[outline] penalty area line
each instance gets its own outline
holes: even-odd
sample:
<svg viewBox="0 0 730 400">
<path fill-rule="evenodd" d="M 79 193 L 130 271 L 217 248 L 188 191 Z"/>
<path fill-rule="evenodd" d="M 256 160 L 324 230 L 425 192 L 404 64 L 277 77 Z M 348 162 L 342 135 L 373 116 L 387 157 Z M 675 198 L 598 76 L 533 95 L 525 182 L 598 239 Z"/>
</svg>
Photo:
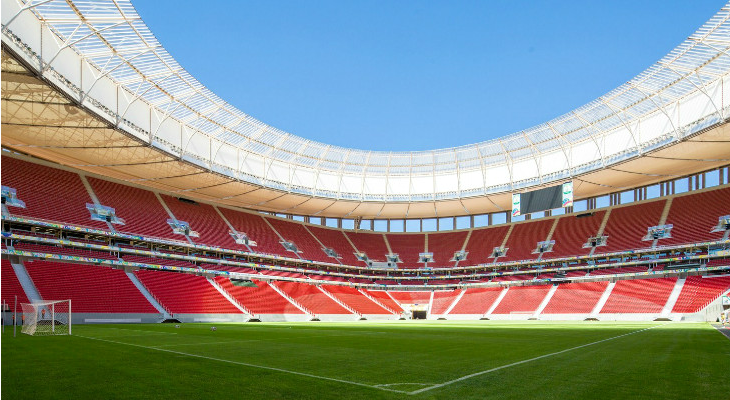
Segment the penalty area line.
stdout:
<svg viewBox="0 0 730 400">
<path fill-rule="evenodd" d="M 414 395 L 453 384 L 475 377 L 491 373 L 500 370 L 534 361 L 568 352 L 590 346 L 612 340 L 642 332 L 669 324 L 667 323 L 658 325 L 623 334 L 570 348 L 555 352 L 508 364 L 463 376 L 449 381 L 424 388 L 409 392 L 407 393 L 410 395 Z"/>
<path fill-rule="evenodd" d="M 370 388 L 384 391 L 408 394 L 409 392 L 357 382 L 340 379 L 284 369 L 266 366 L 231 360 L 222 359 L 213 357 L 161 348 L 141 345 L 116 341 L 94 337 L 78 335 L 73 335 L 78 337 L 110 343 L 135 347 L 197 358 L 243 366 L 285 373 L 312 378 Z"/>
</svg>

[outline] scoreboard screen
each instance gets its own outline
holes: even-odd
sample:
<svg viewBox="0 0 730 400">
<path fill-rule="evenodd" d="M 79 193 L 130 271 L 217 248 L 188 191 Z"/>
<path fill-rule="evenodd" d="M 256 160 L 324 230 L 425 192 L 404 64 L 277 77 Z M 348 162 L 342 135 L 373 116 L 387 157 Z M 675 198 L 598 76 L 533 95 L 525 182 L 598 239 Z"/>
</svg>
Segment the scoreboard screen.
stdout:
<svg viewBox="0 0 730 400">
<path fill-rule="evenodd" d="M 564 207 L 568 207 L 573 205 L 573 181 L 562 184 L 528 192 L 515 194 L 512 195 L 512 217 L 522 215 Z"/>
</svg>

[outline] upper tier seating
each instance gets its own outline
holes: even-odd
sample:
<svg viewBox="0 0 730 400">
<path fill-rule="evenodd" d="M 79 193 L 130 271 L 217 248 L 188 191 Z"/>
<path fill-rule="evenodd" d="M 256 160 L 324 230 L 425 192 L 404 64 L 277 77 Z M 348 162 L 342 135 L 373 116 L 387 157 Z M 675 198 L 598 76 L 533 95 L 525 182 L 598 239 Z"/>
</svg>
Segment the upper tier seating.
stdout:
<svg viewBox="0 0 730 400">
<path fill-rule="evenodd" d="M 560 284 L 545 308 L 541 314 L 587 314 L 591 312 L 598 302 L 609 282 L 581 282 L 575 283 Z"/>
<path fill-rule="evenodd" d="M 299 255 L 304 259 L 323 262 L 333 263 L 337 263 L 336 259 L 330 257 L 323 251 L 322 246 L 309 232 L 301 223 L 286 221 L 274 218 L 266 218 L 285 240 L 293 242 L 297 247 L 300 252 Z"/>
<path fill-rule="evenodd" d="M 529 260 L 536 259 L 538 255 L 533 253 L 537 246 L 537 242 L 545 241 L 554 222 L 554 219 L 548 219 L 515 224 L 505 246 L 508 250 L 506 256 L 498 258 L 498 262 L 522 260 Z"/>
<path fill-rule="evenodd" d="M 605 304 L 599 313 L 660 313 L 667 301 L 669 296 L 678 278 L 657 278 L 655 279 L 627 280 L 618 281 Z"/>
<path fill-rule="evenodd" d="M 158 313 L 157 309 L 152 306 L 123 271 L 106 267 L 35 260 L 24 263 L 26 268 L 37 289 L 44 300 L 58 300 L 71 299 L 72 311 L 76 313 Z"/>
<path fill-rule="evenodd" d="M 353 314 L 333 300 L 314 285 L 304 283 L 279 281 L 271 284 L 275 285 L 289 296 L 306 309 L 317 315 L 324 314 Z"/>
<path fill-rule="evenodd" d="M 435 314 L 440 315 L 445 313 L 458 296 L 462 290 L 453 290 L 451 291 L 435 291 L 434 293 L 433 302 L 431 310 L 431 314 Z"/>
<path fill-rule="evenodd" d="M 237 244 L 229 234 L 230 229 L 212 206 L 200 203 L 189 203 L 170 196 L 162 195 L 162 199 L 178 221 L 183 221 L 188 223 L 192 231 L 196 231 L 200 237 L 190 237 L 196 243 L 235 249 L 245 250 L 245 246 Z"/>
<path fill-rule="evenodd" d="M 474 229 L 471 234 L 466 246 L 466 251 L 468 251 L 466 262 L 460 262 L 461 265 L 475 265 L 494 262 L 494 258 L 490 258 L 495 247 L 500 247 L 509 229 L 508 225 L 495 227 Z"/>
<path fill-rule="evenodd" d="M 115 225 L 115 229 L 120 232 L 164 238 L 182 241 L 186 240 L 184 236 L 173 233 L 172 229 L 166 220 L 171 219 L 153 192 L 128 186 L 89 177 L 88 180 L 101 204 L 115 208 L 117 217 L 124 219 L 126 225 Z"/>
<path fill-rule="evenodd" d="M 589 238 L 595 236 L 600 226 L 605 215 L 605 211 L 594 212 L 591 216 L 578 217 L 569 215 L 560 217 L 556 228 L 551 239 L 555 240 L 555 244 L 551 252 L 548 252 L 543 255 L 543 259 L 573 256 L 586 255 L 590 252 L 591 248 L 583 248 L 583 244 L 587 242 Z"/>
<path fill-rule="evenodd" d="M 348 239 L 373 261 L 384 261 L 388 250 L 384 234 L 373 232 L 352 232 L 314 226 L 221 207 L 220 210 L 235 229 L 250 236 L 258 245 L 252 250 L 262 253 L 309 259 L 322 262 L 337 262 L 323 252 L 320 244 L 334 249 L 342 256 L 341 263 L 353 265 L 364 265 L 352 254 L 355 250 Z M 91 220 L 85 206 L 91 199 L 78 174 L 3 156 L 3 184 L 18 189 L 18 197 L 26 202 L 28 209 L 10 208 L 10 213 L 109 230 L 107 223 Z M 401 255 L 401 268 L 423 266 L 418 261 L 418 253 L 427 250 L 434 253 L 435 260 L 429 267 L 452 267 L 452 254 L 463 246 L 468 252 L 466 261 L 460 262 L 461 266 L 491 263 L 494 259 L 490 258 L 493 248 L 502 245 L 510 224 L 464 231 L 427 233 L 386 234 L 392 251 Z M 170 217 L 160 201 L 153 192 L 88 176 L 88 181 L 101 204 L 115 208 L 118 216 L 126 221 L 126 225 L 114 225 L 114 229 L 126 233 L 165 238 L 185 242 L 185 236 L 174 234 L 166 221 Z M 710 233 L 720 215 L 729 215 L 730 187 L 674 196 L 666 222 L 673 224 L 672 238 L 658 240 L 659 245 L 720 239 L 724 232 Z M 651 240 L 643 241 L 647 228 L 658 224 L 666 203 L 665 199 L 611 207 L 604 234 L 609 236 L 608 245 L 595 249 L 599 253 L 645 248 L 653 245 Z M 228 235 L 229 227 L 212 206 L 204 204 L 190 204 L 162 194 L 165 202 L 178 219 L 188 222 L 200 235 L 194 242 L 241 250 L 246 247 L 238 244 Z M 598 210 L 593 216 L 578 218 L 569 215 L 559 217 L 553 237 L 556 242 L 552 252 L 544 253 L 544 258 L 550 258 L 584 254 L 590 250 L 581 248 L 589 236 L 594 236 L 607 210 Z M 537 255 L 532 253 L 538 241 L 545 240 L 555 218 L 515 223 L 506 245 L 509 249 L 506 256 L 498 258 L 498 262 L 536 259 Z M 302 252 L 295 254 L 284 249 L 279 235 L 295 242 Z M 275 231 L 266 221 L 276 225 Z"/>
<path fill-rule="evenodd" d="M 357 266 L 364 264 L 354 256 L 355 250 L 349 242 L 341 230 L 316 227 L 317 226 L 309 226 L 308 228 L 312 233 L 324 246 L 335 250 L 341 258 L 339 259 L 342 264 Z M 330 262 L 334 262 L 336 261 L 330 258 Z"/>
<path fill-rule="evenodd" d="M 469 231 L 458 231 L 456 232 L 432 233 L 427 233 L 428 252 L 433 253 L 434 261 L 428 264 L 431 267 L 451 267 L 456 263 L 452 260 L 454 253 L 461 250 Z"/>
<path fill-rule="evenodd" d="M 28 303 L 29 301 L 19 281 L 9 260 L 2 259 L 0 269 L 1 272 L 0 277 L 0 286 L 1 300 L 5 301 L 7 305 L 13 305 L 15 301 L 15 296 L 17 296 L 18 304 L 23 303 Z"/>
<path fill-rule="evenodd" d="M 724 188 L 710 191 L 675 197 L 672 202 L 666 223 L 673 225 L 670 238 L 658 240 L 660 245 L 667 245 L 719 240 L 725 232 L 710 233 L 718 223 L 718 218 L 730 214 L 730 188 Z"/>
<path fill-rule="evenodd" d="M 552 286 L 546 285 L 539 286 L 526 286 L 510 287 L 507 293 L 492 313 L 495 314 L 508 314 L 517 313 L 522 314 L 535 312 L 549 291 Z"/>
<path fill-rule="evenodd" d="M 421 234 L 387 234 L 386 237 L 391 249 L 394 254 L 399 254 L 399 257 L 402 262 L 397 265 L 401 268 L 414 267 L 422 267 L 424 263 L 418 263 L 419 259 L 419 253 L 425 252 L 425 235 Z"/>
<path fill-rule="evenodd" d="M 233 314 L 243 313 L 217 291 L 204 277 L 180 273 L 145 270 L 139 270 L 134 273 L 144 285 L 167 310 L 174 314 L 182 313 L 191 314 L 206 314 L 210 313 Z"/>
<path fill-rule="evenodd" d="M 377 261 L 382 262 L 386 261 L 386 256 L 388 252 L 382 233 L 351 232 L 345 232 L 345 234 L 359 251 L 365 253 L 371 261 Z"/>
<path fill-rule="evenodd" d="M 647 228 L 658 225 L 662 213 L 667 200 L 654 201 L 613 208 L 609 216 L 607 224 L 603 234 L 608 236 L 607 245 L 603 246 L 597 248 L 596 252 L 610 252 L 651 247 L 652 241 L 642 241 L 642 238 L 647 235 Z"/>
<path fill-rule="evenodd" d="M 266 282 L 254 280 L 255 287 L 236 286 L 227 278 L 219 276 L 215 278 L 215 281 L 244 307 L 251 312 L 255 314 L 276 314 L 280 315 L 287 314 L 305 314 L 300 309 L 295 306 L 288 300 L 282 296 Z"/>
<path fill-rule="evenodd" d="M 286 251 L 280 243 L 280 238 L 265 221 L 263 216 L 256 214 L 232 210 L 224 207 L 219 207 L 219 209 L 237 232 L 247 234 L 249 238 L 257 243 L 257 246 L 253 246 L 252 250 L 257 252 L 278 255 L 295 258 L 297 257 L 294 253 Z"/>
<path fill-rule="evenodd" d="M 389 315 L 391 313 L 365 296 L 356 289 L 351 287 L 343 286 L 337 286 L 323 285 L 322 288 L 359 313 L 364 315 L 367 314 L 384 314 Z"/>
<path fill-rule="evenodd" d="M 673 308 L 672 312 L 677 313 L 693 313 L 698 312 L 708 305 L 724 293 L 730 289 L 730 276 L 715 277 L 689 276 L 686 280 L 682 289 L 679 297 Z"/>
<path fill-rule="evenodd" d="M 78 174 L 66 171 L 3 156 L 2 161 L 2 185 L 16 189 L 18 199 L 25 202 L 26 208 L 8 207 L 12 214 L 91 227 L 99 229 L 109 229 L 105 222 L 91 220 L 90 213 L 86 208 L 86 204 L 92 201 Z"/>
<path fill-rule="evenodd" d="M 487 312 L 502 291 L 502 288 L 495 287 L 491 288 L 468 288 L 459 301 L 450 312 L 450 314 L 467 314 L 482 315 Z"/>
</svg>

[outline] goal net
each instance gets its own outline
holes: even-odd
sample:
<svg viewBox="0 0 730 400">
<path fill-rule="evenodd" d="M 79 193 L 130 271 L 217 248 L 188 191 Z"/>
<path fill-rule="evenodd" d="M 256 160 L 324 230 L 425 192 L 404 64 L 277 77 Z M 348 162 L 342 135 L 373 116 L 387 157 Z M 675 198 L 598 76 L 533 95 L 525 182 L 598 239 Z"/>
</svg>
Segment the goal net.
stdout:
<svg viewBox="0 0 730 400">
<path fill-rule="evenodd" d="M 37 336 L 60 335 L 71 335 L 71 300 L 57 300 L 55 301 L 41 301 L 30 303 L 22 303 L 22 319 L 21 317 L 22 328 L 21 332 L 25 334 Z"/>
</svg>

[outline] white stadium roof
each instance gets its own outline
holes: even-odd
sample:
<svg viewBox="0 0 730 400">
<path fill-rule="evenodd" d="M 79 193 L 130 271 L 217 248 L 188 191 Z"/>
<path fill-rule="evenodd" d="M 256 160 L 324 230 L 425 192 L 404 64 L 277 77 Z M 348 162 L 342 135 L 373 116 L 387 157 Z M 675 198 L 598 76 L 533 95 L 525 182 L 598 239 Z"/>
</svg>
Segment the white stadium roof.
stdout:
<svg viewBox="0 0 730 400">
<path fill-rule="evenodd" d="M 730 82 L 730 4 L 724 7 L 705 24 L 662 59 L 625 84 L 583 106 L 537 126 L 490 141 L 430 151 L 385 152 L 350 149 L 309 140 L 272 127 L 227 104 L 185 71 L 157 40 L 128 0 L 74 1 L 2 1 L 2 44 L 22 66 L 14 73 L 37 76 L 42 84 L 69 99 L 66 109 L 75 108 L 101 122 L 97 138 L 121 135 L 189 168 L 217 176 L 219 186 L 238 182 L 239 188 L 214 194 L 199 190 L 205 186 L 192 182 L 160 185 L 155 179 L 181 178 L 173 174 L 151 178 L 151 172 L 111 170 L 109 165 L 63 151 L 60 141 L 49 146 L 49 131 L 39 132 L 32 138 L 19 128 L 23 110 L 34 113 L 9 94 L 17 95 L 18 85 L 31 85 L 28 81 L 13 83 L 3 77 L 3 146 L 104 175 L 194 197 L 270 211 L 339 216 L 382 216 L 386 205 L 407 204 L 407 208 L 393 208 L 394 215 L 417 216 L 458 215 L 502 209 L 503 194 L 575 178 L 587 182 L 582 192 L 577 184 L 576 196 L 587 196 L 661 179 L 642 159 L 650 155 L 659 160 L 682 159 L 675 154 L 658 154 L 672 148 L 695 161 L 706 161 L 693 164 L 674 164 L 674 174 L 688 173 L 728 162 L 725 157 L 714 157 L 709 147 L 689 149 L 680 146 L 712 129 L 716 131 L 705 142 L 728 140 L 724 127 L 730 105 L 730 96 L 722 95 Z M 76 127 L 62 134 L 59 124 L 51 137 L 63 136 L 66 143 L 76 141 L 76 147 L 92 150 L 95 144 Z M 628 173 L 646 175 L 646 180 L 627 179 L 626 185 L 613 185 L 605 171 L 625 170 L 628 162 L 640 162 Z M 467 199 L 492 198 L 491 208 L 469 207 Z M 116 158 L 129 157 L 128 165 L 149 163 L 138 155 L 118 153 Z M 247 198 L 243 194 L 252 192 L 277 194 Z M 459 205 L 439 211 L 437 203 Z M 330 208 L 336 202 L 350 206 Z M 719 147 L 720 154 L 727 154 L 727 147 Z M 12 56 L 3 54 L 3 65 Z M 704 151 L 709 157 L 695 157 Z M 665 163 L 661 170 L 672 171 Z M 4 75 L 14 69 L 3 68 Z"/>
</svg>

